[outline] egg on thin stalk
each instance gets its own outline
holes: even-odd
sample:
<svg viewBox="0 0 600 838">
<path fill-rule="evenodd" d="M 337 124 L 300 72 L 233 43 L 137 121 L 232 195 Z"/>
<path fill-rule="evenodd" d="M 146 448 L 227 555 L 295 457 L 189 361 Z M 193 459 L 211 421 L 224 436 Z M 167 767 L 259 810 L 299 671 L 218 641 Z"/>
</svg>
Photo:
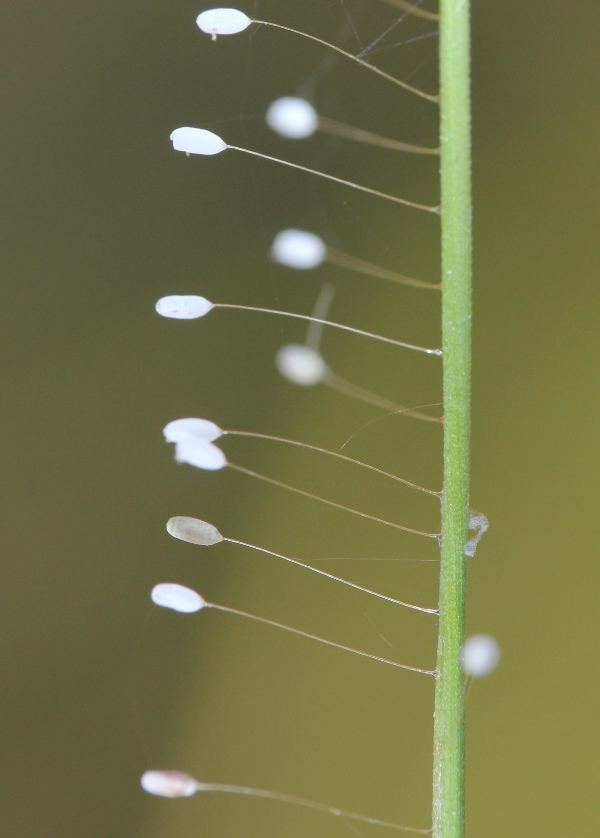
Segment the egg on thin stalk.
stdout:
<svg viewBox="0 0 600 838">
<path fill-rule="evenodd" d="M 151 599 L 156 605 L 183 613 L 193 613 L 200 610 L 205 607 L 206 603 L 204 599 L 195 591 L 182 585 L 175 583 L 161 583 L 154 586 L 151 592 Z"/>
<path fill-rule="evenodd" d="M 171 798 L 185 797 L 193 795 L 198 789 L 198 782 L 192 777 L 186 773 L 175 771 L 169 771 L 149 770 L 144 773 L 141 778 L 141 786 L 147 792 L 154 795 Z"/>
<path fill-rule="evenodd" d="M 483 634 L 478 634 L 467 638 L 464 644 L 462 654 L 463 670 L 467 676 L 474 678 L 478 678 L 486 676 L 493 672 L 499 662 L 500 654 L 500 648 L 498 643 L 493 637 Z"/>
<path fill-rule="evenodd" d="M 281 375 L 289 381 L 300 386 L 312 386 L 322 381 L 327 373 L 327 365 L 319 353 L 310 347 L 303 345 L 290 344 L 282 347 L 276 355 L 276 366 Z"/>
<path fill-rule="evenodd" d="M 189 438 L 176 443 L 175 448 L 175 460 L 180 463 L 185 463 L 204 470 L 219 470 L 227 465 L 227 460 L 222 450 L 212 443 L 201 439 Z"/>
<path fill-rule="evenodd" d="M 220 532 L 212 525 L 202 520 L 186 516 L 176 516 L 169 519 L 166 526 L 168 533 L 172 536 L 178 539 L 190 543 L 206 546 L 210 546 L 225 540 Z"/>
<path fill-rule="evenodd" d="M 199 418 L 184 418 L 171 421 L 164 427 L 163 432 L 166 441 L 172 443 L 178 443 L 187 439 L 198 439 L 208 442 L 212 442 L 224 434 L 224 431 L 212 421 Z"/>
<path fill-rule="evenodd" d="M 182 151 L 188 154 L 211 155 L 215 155 L 227 149 L 227 144 L 217 135 L 207 130 L 191 127 L 182 127 L 173 131 L 170 136 L 174 149 L 178 151 Z"/>
<path fill-rule="evenodd" d="M 314 268 L 322 264 L 325 259 L 327 250 L 324 240 L 314 233 L 291 228 L 279 232 L 275 237 L 272 244 L 270 253 L 272 260 L 298 270 L 306 270 Z"/>
<path fill-rule="evenodd" d="M 269 107 L 266 114 L 266 121 L 269 127 L 281 136 L 292 139 L 304 139 L 315 133 L 318 127 L 319 121 L 318 114 L 312 105 L 306 100 L 296 97 L 283 97 L 274 101 Z"/>
<path fill-rule="evenodd" d="M 212 40 L 216 40 L 218 35 L 227 35 L 236 34 L 246 29 L 253 22 L 247 15 L 240 11 L 232 8 L 215 8 L 203 12 L 196 17 L 196 22 L 201 31 L 212 36 Z"/>
<path fill-rule="evenodd" d="M 205 315 L 213 309 L 214 305 L 204 298 L 196 295 L 169 295 L 158 300 L 155 306 L 157 313 L 165 317 L 176 319 L 196 319 Z"/>
</svg>

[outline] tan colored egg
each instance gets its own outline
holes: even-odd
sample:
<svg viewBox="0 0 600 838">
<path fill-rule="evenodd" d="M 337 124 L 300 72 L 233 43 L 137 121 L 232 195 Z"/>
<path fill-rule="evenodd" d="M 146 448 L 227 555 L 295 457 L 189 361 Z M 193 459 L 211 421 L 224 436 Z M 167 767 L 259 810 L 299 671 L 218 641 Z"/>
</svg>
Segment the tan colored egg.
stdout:
<svg viewBox="0 0 600 838">
<path fill-rule="evenodd" d="M 191 543 L 207 546 L 215 544 L 224 540 L 223 537 L 213 525 L 199 519 L 185 516 L 177 516 L 169 519 L 166 527 L 169 534 L 178 539 Z"/>
</svg>

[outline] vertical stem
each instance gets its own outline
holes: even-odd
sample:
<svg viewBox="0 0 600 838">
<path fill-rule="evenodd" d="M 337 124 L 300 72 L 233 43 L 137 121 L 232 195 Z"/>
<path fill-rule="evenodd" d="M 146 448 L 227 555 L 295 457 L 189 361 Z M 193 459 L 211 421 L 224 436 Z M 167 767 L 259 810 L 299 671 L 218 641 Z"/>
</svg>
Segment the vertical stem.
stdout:
<svg viewBox="0 0 600 838">
<path fill-rule="evenodd" d="M 468 533 L 471 329 L 471 230 L 469 0 L 440 0 L 440 65 L 442 244 L 442 317 L 444 388 L 444 484 L 442 506 L 440 601 L 440 620 L 434 724 L 433 838 L 461 838 L 464 834 L 464 678 L 461 665 L 461 650 L 464 639 L 465 589 L 465 545 Z"/>
</svg>

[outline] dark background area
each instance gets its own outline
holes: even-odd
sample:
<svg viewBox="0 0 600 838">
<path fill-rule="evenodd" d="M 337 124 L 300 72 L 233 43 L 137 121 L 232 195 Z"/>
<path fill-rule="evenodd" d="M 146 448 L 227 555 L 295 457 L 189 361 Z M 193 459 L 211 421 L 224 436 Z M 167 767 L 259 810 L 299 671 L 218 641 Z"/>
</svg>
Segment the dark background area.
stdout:
<svg viewBox="0 0 600 838">
<path fill-rule="evenodd" d="M 436 162 L 318 136 L 299 144 L 278 138 L 263 125 L 267 105 L 279 95 L 308 95 L 322 114 L 413 143 L 436 144 L 436 108 L 288 33 L 256 28 L 213 44 L 193 23 L 203 5 L 186 2 L 6 2 L 0 15 L 2 100 L 2 468 L 1 757 L 2 838 L 256 836 L 342 836 L 352 834 L 338 819 L 263 801 L 210 795 L 175 801 L 149 798 L 138 785 L 145 768 L 175 767 L 206 781 L 237 783 L 285 792 L 418 827 L 430 826 L 432 681 L 404 673 L 219 613 L 184 616 L 151 609 L 148 592 L 160 580 L 186 583 L 207 597 L 385 657 L 420 666 L 434 666 L 435 619 L 373 600 L 266 556 L 226 544 L 204 549 L 171 540 L 163 528 L 170 515 L 200 516 L 229 536 L 309 561 L 331 556 L 437 559 L 435 543 L 354 518 L 226 470 L 211 474 L 175 464 L 160 431 L 170 419 L 197 414 L 228 428 L 271 433 L 334 449 L 382 412 L 322 388 L 294 388 L 279 377 L 272 360 L 280 345 L 305 339 L 302 323 L 219 309 L 194 323 L 163 320 L 153 306 L 166 293 L 199 293 L 212 300 L 310 312 L 324 281 L 337 285 L 330 319 L 423 345 L 439 345 L 439 298 L 325 266 L 302 275 L 272 264 L 266 255 L 273 235 L 284 226 L 312 230 L 341 250 L 435 283 L 439 274 L 437 219 L 233 151 L 204 159 L 173 153 L 168 134 L 181 124 L 209 128 L 235 143 L 424 203 L 438 201 Z M 468 835 L 484 837 L 586 835 L 598 818 L 597 435 L 598 368 L 597 3 L 473 3 L 475 241 L 473 502 L 492 522 L 470 567 L 468 630 L 496 635 L 504 653 L 496 674 L 473 685 L 468 698 Z M 275 444 L 226 437 L 222 447 L 232 461 L 394 522 L 436 530 L 436 502 L 353 468 Z M 440 401 L 439 361 L 329 330 L 322 351 L 334 371 L 393 400 L 416 406 Z M 356 52 L 383 33 L 399 14 L 384 2 L 261 1 L 240 4 L 246 13 L 309 31 Z M 441 483 L 441 432 L 436 425 L 390 415 L 359 431 L 344 452 L 434 489 Z M 317 566 L 412 603 L 435 605 L 438 567 L 434 561 L 327 562 Z M 429 22 L 406 18 L 371 57 L 383 69 L 429 91 L 436 90 L 436 42 Z M 347 28 L 344 5 L 355 23 L 356 36 Z M 383 831 L 361 825 L 364 838 Z"/>
</svg>

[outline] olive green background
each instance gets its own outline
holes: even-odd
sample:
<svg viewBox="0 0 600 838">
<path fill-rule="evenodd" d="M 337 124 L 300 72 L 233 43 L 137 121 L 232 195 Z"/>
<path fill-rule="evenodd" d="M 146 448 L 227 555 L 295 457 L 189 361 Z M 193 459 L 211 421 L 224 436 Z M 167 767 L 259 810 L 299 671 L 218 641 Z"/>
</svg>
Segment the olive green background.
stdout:
<svg viewBox="0 0 600 838">
<path fill-rule="evenodd" d="M 278 376 L 272 360 L 280 344 L 304 340 L 303 325 L 262 315 L 218 310 L 193 323 L 162 320 L 153 311 L 158 296 L 199 292 L 210 299 L 310 312 L 323 281 L 337 284 L 331 319 L 425 345 L 439 344 L 439 300 L 435 294 L 385 284 L 330 267 L 299 274 L 268 262 L 271 237 L 285 225 L 314 230 L 339 249 L 434 282 L 439 272 L 437 219 L 234 152 L 203 159 L 173 153 L 168 134 L 181 124 L 211 128 L 230 141 L 418 201 L 437 201 L 436 162 L 317 136 L 301 144 L 277 138 L 263 126 L 265 107 L 277 95 L 307 94 L 324 114 L 410 142 L 435 144 L 435 108 L 289 34 L 257 29 L 213 44 L 194 26 L 197 2 L 8 1 L 2 10 L 2 390 L 1 837 L 43 838 L 343 836 L 352 834 L 340 820 L 275 803 L 215 794 L 173 801 L 145 796 L 138 779 L 146 768 L 169 767 L 212 781 L 260 786 L 418 827 L 429 826 L 433 684 L 428 676 L 403 672 L 221 613 L 181 615 L 150 607 L 149 589 L 160 580 L 188 584 L 208 598 L 416 667 L 434 664 L 435 620 L 358 594 L 266 556 L 228 544 L 203 549 L 169 539 L 163 526 L 170 515 L 192 515 L 211 521 L 226 535 L 307 560 L 336 556 L 436 560 L 436 543 L 354 518 L 232 472 L 206 473 L 175 464 L 160 431 L 170 419 L 197 414 L 227 427 L 279 434 L 337 450 L 356 431 L 345 452 L 433 488 L 440 487 L 441 427 L 392 415 L 362 428 L 383 412 L 320 388 L 294 388 Z M 489 515 L 491 526 L 470 566 L 468 627 L 498 637 L 503 657 L 496 674 L 473 685 L 468 698 L 468 835 L 474 837 L 588 835 L 598 819 L 597 434 L 598 372 L 597 4 L 505 2 L 474 3 L 474 140 L 475 230 L 473 506 Z M 398 523 L 436 530 L 437 502 L 351 468 L 281 445 L 226 437 L 222 445 L 230 460 Z M 408 405 L 436 404 L 440 397 L 440 360 L 329 331 L 321 348 L 333 370 L 355 382 Z M 410 602 L 436 604 L 436 561 L 327 562 L 317 566 Z M 359 49 L 338 2 L 247 0 L 243 10 Z M 424 39 L 371 55 L 379 67 L 435 91 L 435 39 Z M 345 2 L 366 45 L 392 24 L 397 13 L 383 2 Z M 382 44 L 395 44 L 432 31 L 431 24 L 406 19 Z M 360 825 L 365 838 L 386 830 Z"/>
</svg>

